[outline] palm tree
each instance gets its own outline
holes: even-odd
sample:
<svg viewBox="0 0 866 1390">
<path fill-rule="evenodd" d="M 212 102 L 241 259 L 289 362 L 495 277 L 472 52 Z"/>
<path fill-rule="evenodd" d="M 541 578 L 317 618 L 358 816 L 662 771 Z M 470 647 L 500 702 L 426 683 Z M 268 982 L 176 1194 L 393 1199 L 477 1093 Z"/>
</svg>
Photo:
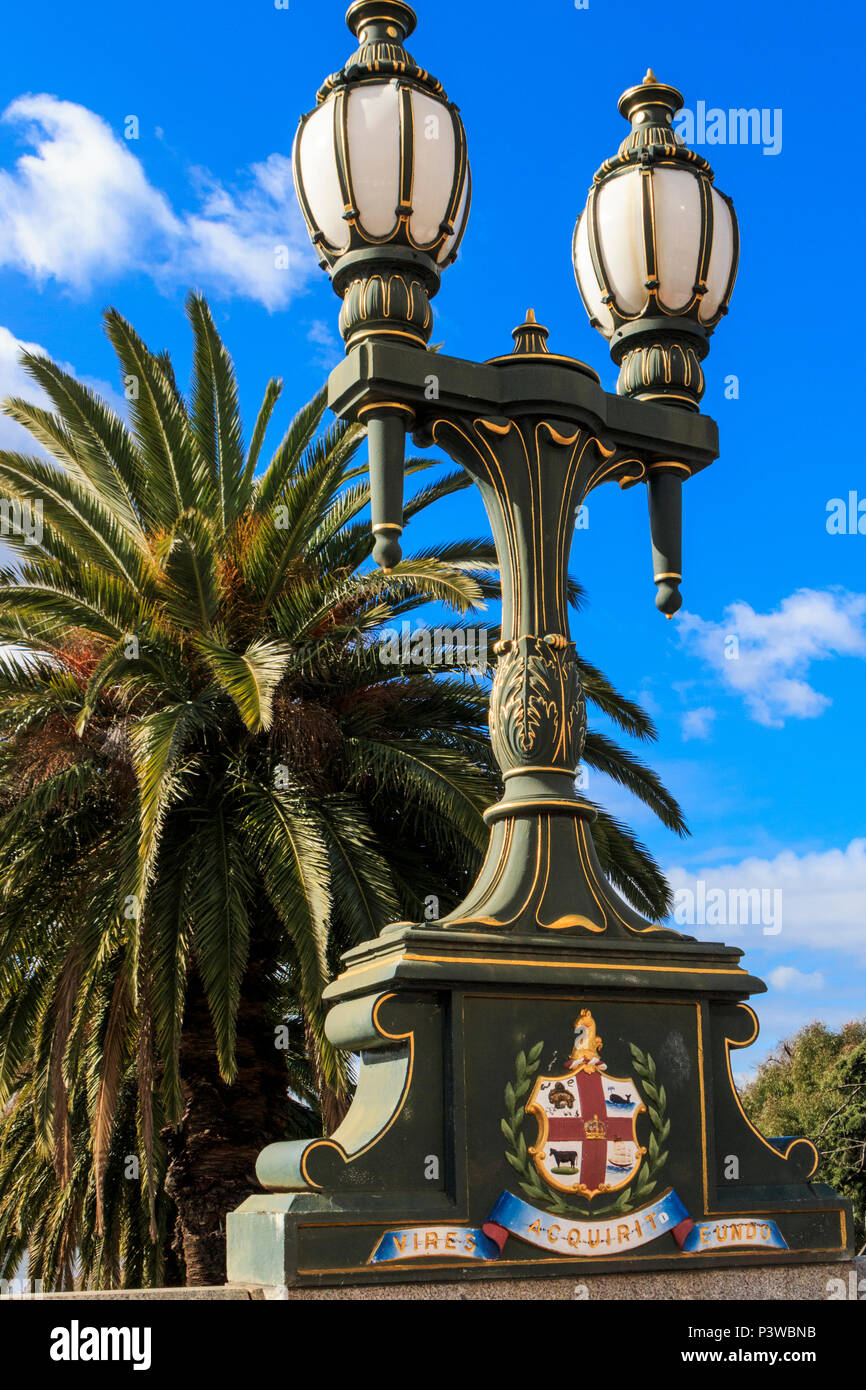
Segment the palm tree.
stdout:
<svg viewBox="0 0 866 1390">
<path fill-rule="evenodd" d="M 0 453 L 0 489 L 21 504 L 42 507 L 42 535 L 13 539 L 19 562 L 0 576 L 0 864 L 0 1274 L 9 1274 L 28 1245 L 32 1274 L 48 1283 L 68 1282 L 76 1257 L 88 1282 L 220 1282 L 224 1276 L 223 1216 L 251 1189 L 255 1156 L 267 1141 L 338 1124 L 349 1101 L 347 1063 L 325 1039 L 321 994 L 343 951 L 400 916 L 420 916 L 425 893 L 435 890 L 444 911 L 458 902 L 477 870 L 487 838 L 480 812 L 496 795 L 497 777 L 484 727 L 487 692 L 469 677 L 382 664 L 377 645 L 381 629 L 432 599 L 472 620 L 498 592 L 492 545 L 481 539 L 448 542 L 406 560 L 389 576 L 371 568 L 366 468 L 355 460 L 364 431 L 343 423 L 323 430 L 324 392 L 299 411 L 264 470 L 258 464 L 282 383 L 270 381 L 247 448 L 244 444 L 234 368 L 203 298 L 189 296 L 194 351 L 191 390 L 183 398 L 167 355 L 152 353 L 116 310 L 104 319 L 127 389 L 129 423 L 48 358 L 27 353 L 21 360 L 54 409 L 11 399 L 5 412 L 31 432 L 48 457 Z M 664 916 L 670 894 L 656 863 L 624 826 L 601 814 L 598 847 L 611 878 L 643 911 Z M 680 809 L 648 768 L 610 739 L 591 733 L 585 758 L 639 795 L 669 826 L 684 834 Z M 648 717 L 584 664 L 588 699 L 632 736 L 655 737 Z M 425 483 L 406 506 L 406 521 L 469 482 L 460 470 Z M 412 458 L 412 475 L 433 464 Z"/>
</svg>

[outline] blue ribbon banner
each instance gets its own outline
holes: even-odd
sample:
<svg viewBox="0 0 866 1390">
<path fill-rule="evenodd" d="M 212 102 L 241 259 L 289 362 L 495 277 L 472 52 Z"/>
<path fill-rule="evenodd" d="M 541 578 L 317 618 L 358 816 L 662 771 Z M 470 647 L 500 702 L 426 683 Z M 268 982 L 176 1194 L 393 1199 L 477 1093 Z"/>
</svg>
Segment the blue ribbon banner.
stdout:
<svg viewBox="0 0 866 1390">
<path fill-rule="evenodd" d="M 542 1249 L 567 1257 L 607 1256 L 627 1252 L 670 1234 L 684 1253 L 694 1254 L 707 1250 L 760 1247 L 783 1250 L 788 1248 L 775 1222 L 738 1217 L 709 1221 L 693 1222 L 679 1196 L 671 1189 L 656 1201 L 638 1211 L 602 1220 L 568 1220 L 539 1210 L 506 1190 L 501 1194 L 481 1228 L 452 1225 L 413 1226 L 385 1232 L 373 1252 L 368 1263 L 383 1263 L 415 1259 L 446 1258 L 492 1260 L 499 1258 L 509 1235 Z"/>
</svg>

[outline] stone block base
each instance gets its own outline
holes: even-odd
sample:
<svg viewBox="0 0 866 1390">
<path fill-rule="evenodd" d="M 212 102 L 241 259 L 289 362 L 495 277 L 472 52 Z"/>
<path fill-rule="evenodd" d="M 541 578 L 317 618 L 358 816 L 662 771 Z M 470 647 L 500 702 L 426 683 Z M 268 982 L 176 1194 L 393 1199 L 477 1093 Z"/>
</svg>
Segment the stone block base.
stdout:
<svg viewBox="0 0 866 1390">
<path fill-rule="evenodd" d="M 866 1258 L 839 1262 L 728 1269 L 694 1269 L 686 1271 L 633 1272 L 623 1275 L 588 1275 L 565 1279 L 508 1279 L 480 1280 L 469 1283 L 394 1284 L 386 1286 L 272 1289 L 262 1290 L 262 1296 L 269 1299 L 331 1301 L 571 1301 L 579 1300 L 624 1302 L 645 1301 L 793 1301 L 866 1300 Z"/>
</svg>

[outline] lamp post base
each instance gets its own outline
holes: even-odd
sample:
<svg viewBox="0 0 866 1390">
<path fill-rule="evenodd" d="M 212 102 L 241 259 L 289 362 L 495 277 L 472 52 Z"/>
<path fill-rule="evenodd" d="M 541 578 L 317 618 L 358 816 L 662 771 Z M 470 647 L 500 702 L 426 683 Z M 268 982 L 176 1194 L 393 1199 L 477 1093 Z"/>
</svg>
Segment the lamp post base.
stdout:
<svg viewBox="0 0 866 1390">
<path fill-rule="evenodd" d="M 745 1117 L 731 1077 L 730 1052 L 755 1040 L 758 1020 L 744 999 L 764 986 L 740 968 L 738 950 L 704 943 L 594 941 L 591 952 L 574 940 L 402 927 L 350 952 L 344 974 L 330 988 L 329 1037 L 361 1054 L 358 1094 L 333 1138 L 271 1145 L 259 1158 L 258 1173 L 268 1192 L 252 1196 L 228 1217 L 228 1281 L 292 1286 L 561 1277 L 622 1271 L 842 1261 L 851 1256 L 851 1206 L 811 1178 L 818 1156 L 808 1139 L 765 1140 Z"/>
</svg>

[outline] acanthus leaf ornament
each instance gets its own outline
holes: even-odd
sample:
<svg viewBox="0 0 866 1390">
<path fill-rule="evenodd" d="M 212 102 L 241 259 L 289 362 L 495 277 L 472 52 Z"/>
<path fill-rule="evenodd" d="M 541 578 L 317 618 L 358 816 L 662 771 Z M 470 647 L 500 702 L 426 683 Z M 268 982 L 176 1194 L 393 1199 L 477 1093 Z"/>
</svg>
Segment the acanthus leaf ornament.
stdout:
<svg viewBox="0 0 866 1390">
<path fill-rule="evenodd" d="M 582 754 L 585 735 L 585 700 L 579 678 L 579 667 L 573 642 L 558 634 L 548 634 L 542 637 L 528 635 L 496 645 L 498 658 L 490 709 L 490 727 L 494 752 L 503 771 L 510 771 L 524 765 L 542 764 L 574 773 Z"/>
</svg>

